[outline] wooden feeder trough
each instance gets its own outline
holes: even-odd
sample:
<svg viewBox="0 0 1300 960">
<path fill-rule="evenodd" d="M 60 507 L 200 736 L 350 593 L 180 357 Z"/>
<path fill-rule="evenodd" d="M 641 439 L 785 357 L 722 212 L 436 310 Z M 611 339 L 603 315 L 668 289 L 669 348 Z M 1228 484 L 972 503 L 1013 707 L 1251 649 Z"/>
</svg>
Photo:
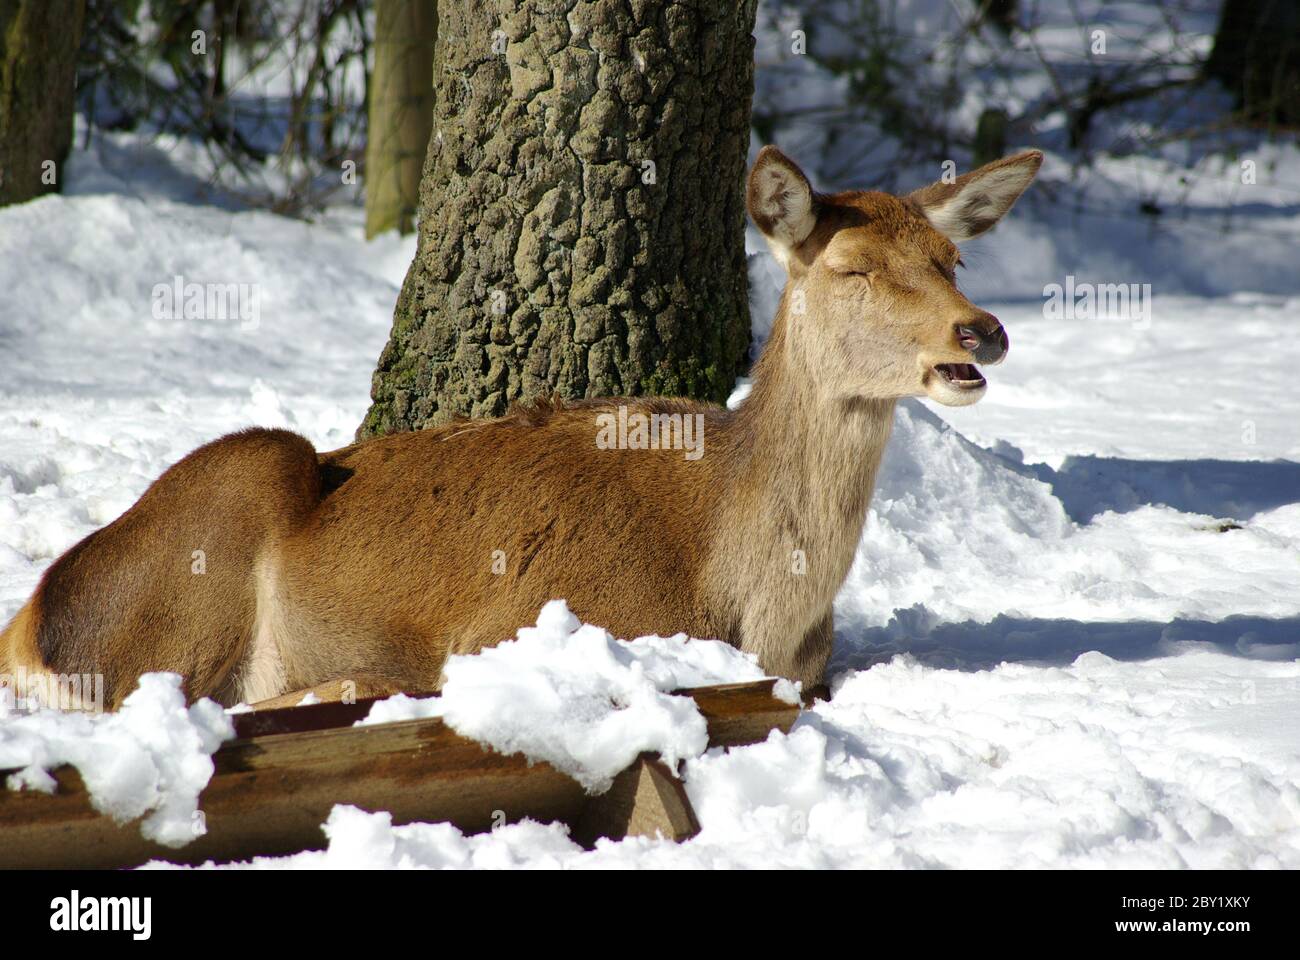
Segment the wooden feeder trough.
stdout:
<svg viewBox="0 0 1300 960">
<path fill-rule="evenodd" d="M 213 754 L 214 773 L 200 800 L 208 833 L 177 850 L 144 839 L 137 823 L 120 824 L 94 809 L 76 768 L 64 766 L 50 772 L 58 784 L 55 794 L 0 789 L 0 868 L 118 868 L 138 866 L 152 859 L 189 864 L 230 861 L 323 848 L 321 826 L 336 802 L 391 813 L 394 824 L 447 821 L 469 834 L 525 818 L 568 823 L 573 839 L 589 847 L 598 837 L 656 836 L 682 841 L 699 829 L 682 784 L 658 758 L 646 754 L 617 776 L 608 792 L 590 797 L 578 782 L 546 763 L 498 753 L 455 733 L 439 719 L 421 719 L 361 727 L 351 725 L 368 714 L 373 698 L 350 703 L 330 703 L 263 710 L 233 716 L 237 736 Z M 694 699 L 707 722 L 710 746 L 730 747 L 763 741 L 774 728 L 787 733 L 800 710 L 772 695 L 774 680 L 680 690 Z"/>
</svg>

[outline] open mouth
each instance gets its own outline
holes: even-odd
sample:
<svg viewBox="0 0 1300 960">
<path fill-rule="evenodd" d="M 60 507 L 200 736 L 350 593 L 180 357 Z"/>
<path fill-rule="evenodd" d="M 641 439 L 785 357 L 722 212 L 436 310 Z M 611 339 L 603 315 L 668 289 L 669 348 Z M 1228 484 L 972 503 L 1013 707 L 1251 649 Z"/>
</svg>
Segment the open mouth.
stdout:
<svg viewBox="0 0 1300 960">
<path fill-rule="evenodd" d="M 934 369 L 949 385 L 961 390 L 974 390 L 986 386 L 986 380 L 974 364 L 957 363 L 937 364 Z"/>
</svg>

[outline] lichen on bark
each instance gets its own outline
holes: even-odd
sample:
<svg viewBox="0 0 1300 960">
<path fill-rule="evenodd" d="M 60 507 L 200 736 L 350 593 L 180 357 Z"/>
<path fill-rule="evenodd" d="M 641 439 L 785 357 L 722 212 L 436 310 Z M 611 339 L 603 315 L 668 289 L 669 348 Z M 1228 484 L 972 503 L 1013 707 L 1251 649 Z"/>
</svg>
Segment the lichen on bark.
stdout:
<svg viewBox="0 0 1300 960">
<path fill-rule="evenodd" d="M 752 92 L 754 0 L 700 0 L 691 4 L 642 0 L 499 0 L 470 4 L 441 2 L 435 72 L 434 131 L 422 175 L 418 248 L 397 302 L 392 331 L 373 378 L 371 408 L 358 433 L 361 437 L 434 425 L 454 416 L 498 416 L 512 400 L 557 394 L 567 398 L 663 393 L 723 401 L 748 360 L 749 328 L 745 272 L 743 184 Z"/>
</svg>

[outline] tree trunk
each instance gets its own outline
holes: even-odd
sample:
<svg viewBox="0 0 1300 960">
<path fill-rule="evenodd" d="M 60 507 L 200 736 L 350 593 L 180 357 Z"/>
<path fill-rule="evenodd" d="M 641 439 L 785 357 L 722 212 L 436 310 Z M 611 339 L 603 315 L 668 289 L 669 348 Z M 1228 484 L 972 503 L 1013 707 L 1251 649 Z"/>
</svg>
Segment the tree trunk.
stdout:
<svg viewBox="0 0 1300 960">
<path fill-rule="evenodd" d="M 371 407 L 358 436 L 421 428 L 460 415 L 499 416 L 511 400 L 558 394 L 564 398 L 662 393 L 723 401 L 745 366 L 749 344 L 743 190 L 752 91 L 755 0 L 699 0 L 691 4 L 653 0 L 487 0 L 475 3 L 442 0 L 436 58 L 434 130 L 424 168 L 418 250 L 397 302 L 392 332 L 374 375 Z"/>
<path fill-rule="evenodd" d="M 1300 126 L 1300 6 L 1293 0 L 1229 0 L 1223 5 L 1212 54 L 1205 68 L 1208 76 L 1218 79 L 1234 94 L 1244 119 L 1252 122 L 1291 127 Z"/>
<path fill-rule="evenodd" d="M 366 238 L 395 228 L 404 234 L 412 232 L 419 202 L 419 184 L 433 123 L 433 68 L 437 21 L 436 0 L 377 0 L 373 68 L 370 87 L 366 157 Z"/>
<path fill-rule="evenodd" d="M 84 0 L 0 0 L 0 205 L 19 203 L 62 188 L 63 166 L 72 143 L 77 58 L 84 15 Z"/>
</svg>

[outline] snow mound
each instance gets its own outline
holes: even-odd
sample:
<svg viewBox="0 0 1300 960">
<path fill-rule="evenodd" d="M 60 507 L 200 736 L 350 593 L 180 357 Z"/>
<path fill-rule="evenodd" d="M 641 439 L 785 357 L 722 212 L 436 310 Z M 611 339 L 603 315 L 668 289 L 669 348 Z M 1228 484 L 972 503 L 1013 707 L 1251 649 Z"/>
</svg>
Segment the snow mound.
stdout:
<svg viewBox="0 0 1300 960">
<path fill-rule="evenodd" d="M 1013 664 L 976 672 L 932 669 L 904 656 L 847 677 L 830 701 L 803 715 L 790 735 L 725 753 L 714 751 L 688 763 L 684 780 L 702 826 L 696 865 L 744 865 L 764 860 L 767 866 L 1171 868 L 1296 867 L 1300 862 L 1300 762 L 1286 718 L 1300 681 L 1300 665 L 1250 661 L 1188 644 L 1145 674 L 1099 653 L 1088 653 L 1059 669 Z"/>
<path fill-rule="evenodd" d="M 670 693 L 688 687 L 762 679 L 764 675 L 754 658 L 718 641 L 688 639 L 683 633 L 670 637 L 649 636 L 630 641 L 617 640 L 601 627 L 582 624 L 562 600 L 551 601 L 541 610 L 536 626 L 521 628 L 516 638 L 472 656 L 451 656 L 447 662 L 441 697 L 418 699 L 400 694 L 376 703 L 357 726 L 425 717 L 440 717 L 455 731 L 506 754 L 518 753 L 547 762 L 578 780 L 590 793 L 601 793 L 641 752 L 658 752 L 671 767 L 679 760 L 700 755 L 707 747 L 707 725 L 691 698 Z M 786 680 L 778 683 L 778 695 L 798 703 L 795 687 Z"/>
<path fill-rule="evenodd" d="M 1096 637 L 1099 623 L 1133 625 L 1115 644 L 1157 654 L 1150 626 L 1185 619 L 1193 637 L 1232 647 L 1241 637 L 1217 625 L 1232 615 L 1287 618 L 1294 624 L 1300 592 L 1300 568 L 1295 564 L 1294 503 L 1257 512 L 1246 524 L 1226 524 L 1212 515 L 1183 512 L 1160 503 L 1129 503 L 1125 511 L 1108 510 L 1075 524 L 1052 483 L 1052 470 L 1025 467 L 1009 444 L 990 451 L 971 442 L 917 401 L 899 403 L 895 423 L 855 563 L 836 601 L 837 664 L 843 666 L 864 649 L 894 653 L 941 626 L 967 628 L 969 647 L 993 646 L 1023 656 L 1070 647 L 1076 655 L 1082 633 Z M 1006 643 L 1010 637 L 1039 637 L 1027 646 Z"/>
<path fill-rule="evenodd" d="M 42 708 L 30 713 L 17 711 L 0 698 L 0 769 L 22 768 L 7 778 L 7 788 L 54 792 L 56 783 L 47 770 L 69 763 L 78 769 L 96 809 L 122 823 L 144 816 L 140 830 L 146 838 L 170 847 L 180 847 L 206 832 L 202 816 L 198 816 L 198 797 L 213 773 L 212 755 L 225 740 L 235 737 L 233 727 L 220 705 L 203 698 L 187 708 L 179 674 L 151 673 L 140 677 L 138 689 L 125 699 L 119 711 L 102 715 Z"/>
</svg>

